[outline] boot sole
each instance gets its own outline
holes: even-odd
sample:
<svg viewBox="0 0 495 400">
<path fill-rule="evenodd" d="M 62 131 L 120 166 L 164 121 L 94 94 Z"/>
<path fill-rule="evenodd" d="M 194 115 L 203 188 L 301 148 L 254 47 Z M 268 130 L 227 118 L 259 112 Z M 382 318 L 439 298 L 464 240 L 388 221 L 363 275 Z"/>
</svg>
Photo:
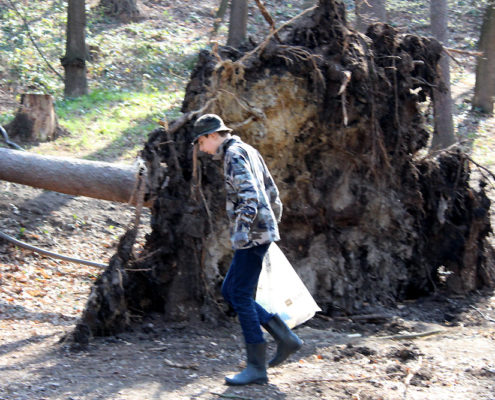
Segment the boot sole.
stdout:
<svg viewBox="0 0 495 400">
<path fill-rule="evenodd" d="M 232 386 L 242 386 L 246 385 L 253 384 L 263 385 L 268 383 L 268 379 L 266 378 L 261 378 L 250 382 L 243 383 L 239 383 L 227 380 L 227 378 L 225 381 L 227 385 Z"/>
</svg>

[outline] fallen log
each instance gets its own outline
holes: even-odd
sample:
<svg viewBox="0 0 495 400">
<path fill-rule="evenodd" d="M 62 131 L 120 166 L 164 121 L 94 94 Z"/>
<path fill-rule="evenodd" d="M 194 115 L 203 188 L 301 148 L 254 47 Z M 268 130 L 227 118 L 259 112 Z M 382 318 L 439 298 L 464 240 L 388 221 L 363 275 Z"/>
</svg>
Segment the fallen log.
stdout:
<svg viewBox="0 0 495 400">
<path fill-rule="evenodd" d="M 71 195 L 82 196 L 118 202 L 135 204 L 135 199 L 131 198 L 136 184 L 137 169 L 135 166 L 77 159 L 48 156 L 44 156 L 22 151 L 0 148 L 0 180 L 12 182 Z M 148 200 L 143 204 L 148 207 L 152 204 Z"/>
</svg>

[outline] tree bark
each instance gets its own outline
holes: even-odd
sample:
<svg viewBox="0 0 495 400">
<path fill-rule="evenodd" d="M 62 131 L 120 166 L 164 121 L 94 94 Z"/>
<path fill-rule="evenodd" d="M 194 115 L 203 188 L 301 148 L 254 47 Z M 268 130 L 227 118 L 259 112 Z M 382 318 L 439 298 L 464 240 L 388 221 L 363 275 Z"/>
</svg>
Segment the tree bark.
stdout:
<svg viewBox="0 0 495 400">
<path fill-rule="evenodd" d="M 479 50 L 483 52 L 483 56 L 478 57 L 476 72 L 476 80 L 474 97 L 472 103 L 473 107 L 478 109 L 485 113 L 493 113 L 495 93 L 495 1 L 491 1 L 488 5 L 486 9 L 483 22 L 478 46 Z"/>
<path fill-rule="evenodd" d="M 58 136 L 59 128 L 55 112 L 53 98 L 51 95 L 34 94 L 23 94 L 21 97 L 21 104 L 13 120 L 5 128 L 10 135 L 19 137 L 24 141 L 49 141 L 53 140 Z"/>
<path fill-rule="evenodd" d="M 212 33 L 213 35 L 217 33 L 219 27 L 223 20 L 225 15 L 228 8 L 229 0 L 221 0 L 221 1 L 216 13 Z"/>
<path fill-rule="evenodd" d="M 439 88 L 434 89 L 433 94 L 434 124 L 434 133 L 431 148 L 435 150 L 448 147 L 456 142 L 454 131 L 452 108 L 452 102 L 450 76 L 449 58 L 443 53 L 438 66 L 441 79 Z M 434 37 L 443 45 L 447 45 L 448 39 L 448 7 L 447 0 L 431 0 L 430 7 L 430 14 L 431 30 Z"/>
<path fill-rule="evenodd" d="M 381 22 L 385 23 L 387 18 L 386 17 L 386 0 L 355 0 L 356 27 L 360 32 L 364 32 L 367 30 L 368 26 L 374 23 Z"/>
<path fill-rule="evenodd" d="M 229 31 L 227 45 L 232 47 L 237 48 L 245 41 L 247 33 L 247 17 L 248 13 L 247 0 L 232 0 L 231 3 L 230 16 L 229 27 Z"/>
<path fill-rule="evenodd" d="M 84 196 L 106 200 L 126 203 L 131 201 L 135 203 L 136 199 L 131 199 L 135 185 L 137 172 L 135 167 L 102 162 L 57 157 L 43 156 L 27 152 L 0 148 L 0 180 L 12 182 L 71 195 Z M 145 205 L 149 207 L 151 202 L 147 201 Z"/>
<path fill-rule="evenodd" d="M 315 6 L 317 2 L 317 0 L 304 0 L 302 6 L 303 9 L 306 9 Z"/>
<path fill-rule="evenodd" d="M 78 97 L 88 93 L 86 62 L 88 58 L 87 50 L 85 40 L 85 29 L 86 21 L 85 0 L 68 0 L 67 25 L 66 52 L 61 61 L 65 71 L 65 83 L 64 94 L 65 98 Z"/>
<path fill-rule="evenodd" d="M 124 22 L 134 21 L 138 20 L 141 16 L 141 12 L 137 6 L 136 0 L 100 0 L 99 7 L 101 7 L 107 15 L 113 16 L 119 19 Z"/>
</svg>

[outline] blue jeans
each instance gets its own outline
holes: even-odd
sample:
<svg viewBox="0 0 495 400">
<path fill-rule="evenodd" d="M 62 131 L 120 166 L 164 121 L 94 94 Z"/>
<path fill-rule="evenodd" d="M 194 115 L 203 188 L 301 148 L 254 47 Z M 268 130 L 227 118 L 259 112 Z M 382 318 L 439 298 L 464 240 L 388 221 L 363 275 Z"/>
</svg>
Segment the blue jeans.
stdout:
<svg viewBox="0 0 495 400">
<path fill-rule="evenodd" d="M 238 315 L 244 337 L 246 343 L 252 344 L 264 342 L 263 336 L 260 325 L 268 322 L 275 315 L 268 312 L 254 300 L 254 292 L 257 286 L 262 266 L 262 262 L 270 243 L 235 251 L 232 262 L 222 285 L 222 294 L 224 298 L 233 308 Z"/>
</svg>

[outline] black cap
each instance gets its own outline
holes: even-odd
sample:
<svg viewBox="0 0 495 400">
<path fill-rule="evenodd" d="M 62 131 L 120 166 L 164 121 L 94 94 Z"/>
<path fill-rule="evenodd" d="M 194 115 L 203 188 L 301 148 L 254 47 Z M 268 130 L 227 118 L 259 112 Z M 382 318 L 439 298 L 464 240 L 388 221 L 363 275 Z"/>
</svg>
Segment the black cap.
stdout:
<svg viewBox="0 0 495 400">
<path fill-rule="evenodd" d="M 225 125 L 223 121 L 218 115 L 214 114 L 205 114 L 195 121 L 193 129 L 194 136 L 193 144 L 195 144 L 200 136 L 203 136 L 214 132 L 218 132 L 225 131 L 229 132 L 233 131 Z"/>
</svg>

